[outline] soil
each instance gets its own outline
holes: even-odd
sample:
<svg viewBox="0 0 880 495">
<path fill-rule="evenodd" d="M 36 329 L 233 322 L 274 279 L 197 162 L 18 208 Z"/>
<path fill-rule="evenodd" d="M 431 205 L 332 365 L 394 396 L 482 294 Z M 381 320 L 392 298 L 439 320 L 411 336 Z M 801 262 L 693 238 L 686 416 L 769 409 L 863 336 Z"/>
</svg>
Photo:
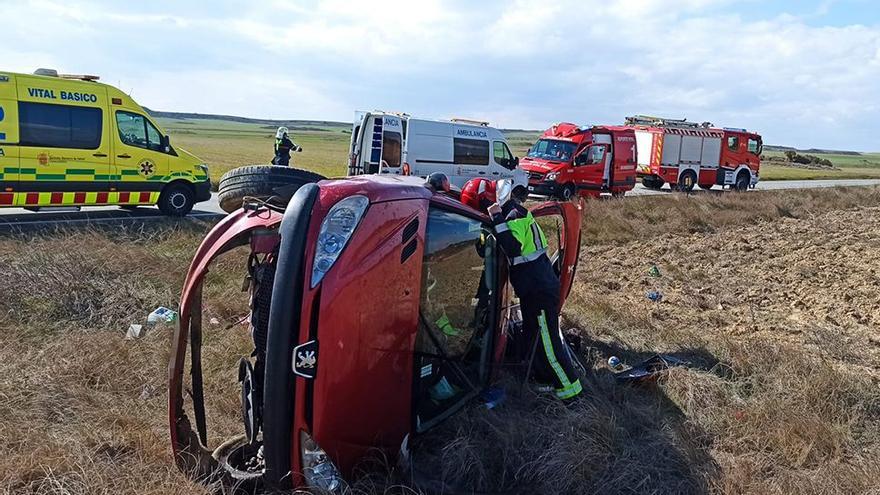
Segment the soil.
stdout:
<svg viewBox="0 0 880 495">
<path fill-rule="evenodd" d="M 635 316 L 649 318 L 650 327 L 690 331 L 695 334 L 713 332 L 712 338 L 756 338 L 792 344 L 806 349 L 818 359 L 826 359 L 871 375 L 876 384 L 880 379 L 880 212 L 880 208 L 872 207 L 831 212 L 805 218 L 782 218 L 774 222 L 722 229 L 711 234 L 672 235 L 617 246 L 593 245 L 584 248 L 579 269 L 580 295 L 586 300 L 608 301 L 611 306 L 620 307 L 619 300 L 625 301 Z M 662 302 L 651 302 L 645 293 L 657 290 L 663 295 Z M 595 324 L 592 329 L 598 339 L 614 338 L 603 334 L 603 325 Z M 654 264 L 659 268 L 660 277 L 650 276 L 649 271 Z M 621 325 L 607 325 L 614 333 Z"/>
</svg>

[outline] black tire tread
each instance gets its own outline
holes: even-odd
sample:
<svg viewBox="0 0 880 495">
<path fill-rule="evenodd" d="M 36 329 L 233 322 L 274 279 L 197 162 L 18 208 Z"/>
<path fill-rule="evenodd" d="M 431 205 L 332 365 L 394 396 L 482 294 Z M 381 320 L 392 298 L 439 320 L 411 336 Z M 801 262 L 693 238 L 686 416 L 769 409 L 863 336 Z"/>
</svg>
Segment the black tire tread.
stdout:
<svg viewBox="0 0 880 495">
<path fill-rule="evenodd" d="M 267 200 L 279 206 L 285 206 L 297 187 L 288 190 L 287 194 L 279 195 L 275 192 L 276 188 L 294 186 L 298 186 L 323 180 L 327 178 L 317 173 L 291 167 L 267 165 L 252 165 L 237 168 L 229 171 L 220 178 L 218 188 L 218 198 L 221 209 L 227 212 L 231 212 L 240 208 L 245 197 L 253 197 Z"/>
</svg>

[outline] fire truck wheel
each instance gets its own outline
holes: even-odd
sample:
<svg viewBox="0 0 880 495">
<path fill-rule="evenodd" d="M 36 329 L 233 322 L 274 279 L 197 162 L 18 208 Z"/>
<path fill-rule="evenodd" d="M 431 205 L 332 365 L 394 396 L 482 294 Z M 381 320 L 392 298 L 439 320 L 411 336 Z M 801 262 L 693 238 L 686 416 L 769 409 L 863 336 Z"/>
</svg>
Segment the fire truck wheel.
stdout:
<svg viewBox="0 0 880 495">
<path fill-rule="evenodd" d="M 744 171 L 740 171 L 736 178 L 734 188 L 736 191 L 743 192 L 748 190 L 750 182 L 750 178 L 748 172 Z"/>
<path fill-rule="evenodd" d="M 697 178 L 696 174 L 692 171 L 686 171 L 680 176 L 678 184 L 678 190 L 682 192 L 689 193 L 693 190 L 697 182 Z"/>
<path fill-rule="evenodd" d="M 559 195 L 561 200 L 567 201 L 571 200 L 575 195 L 576 192 L 574 184 L 567 184 L 562 190 Z"/>
<path fill-rule="evenodd" d="M 228 172 L 219 179 L 218 196 L 220 207 L 227 212 L 232 212 L 240 208 L 245 197 L 252 197 L 280 207 L 286 206 L 293 194 L 304 184 L 317 182 L 326 178 L 320 174 L 285 166 L 256 165 L 239 167 Z"/>
<path fill-rule="evenodd" d="M 654 190 L 660 190 L 663 185 L 663 180 L 657 177 L 646 176 L 642 178 L 642 182 L 643 186 L 649 189 Z"/>
</svg>

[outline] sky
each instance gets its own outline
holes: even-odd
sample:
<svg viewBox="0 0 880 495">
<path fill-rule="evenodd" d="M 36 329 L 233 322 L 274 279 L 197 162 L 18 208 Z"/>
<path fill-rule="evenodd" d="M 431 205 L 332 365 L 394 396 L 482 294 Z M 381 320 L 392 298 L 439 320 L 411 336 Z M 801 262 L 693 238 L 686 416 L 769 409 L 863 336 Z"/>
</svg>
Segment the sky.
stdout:
<svg viewBox="0 0 880 495">
<path fill-rule="evenodd" d="M 583 124 L 616 124 L 633 114 L 647 114 L 756 130 L 768 144 L 880 152 L 880 2 L 873 0 L 528 0 L 250 1 L 193 2 L 158 0 L 135 2 L 0 0 L 4 44 L 0 44 L 0 70 L 29 73 L 41 66 L 65 72 L 94 74 L 129 93 L 141 104 L 155 110 L 224 114 L 260 118 L 352 121 L 355 110 L 401 111 L 423 118 L 467 117 L 490 121 L 495 127 L 542 129 L 562 120 Z"/>
</svg>

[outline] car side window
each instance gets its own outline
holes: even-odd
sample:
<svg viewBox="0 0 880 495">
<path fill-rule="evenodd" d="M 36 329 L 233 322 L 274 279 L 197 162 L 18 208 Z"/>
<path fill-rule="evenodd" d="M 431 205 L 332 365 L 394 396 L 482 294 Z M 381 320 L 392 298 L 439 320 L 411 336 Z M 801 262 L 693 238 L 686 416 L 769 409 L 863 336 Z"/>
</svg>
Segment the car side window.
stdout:
<svg viewBox="0 0 880 495">
<path fill-rule="evenodd" d="M 161 136 L 159 132 L 149 121 L 145 120 L 147 139 L 147 147 L 154 151 L 162 151 Z"/>
<path fill-rule="evenodd" d="M 453 138 L 454 150 L 454 157 L 453 159 L 456 164 L 473 165 L 488 165 L 489 161 L 489 141 L 461 138 Z"/>
<path fill-rule="evenodd" d="M 489 231 L 478 221 L 446 210 L 432 208 L 428 215 L 423 263 L 420 308 L 420 324 L 416 339 L 415 353 L 416 406 L 415 413 L 416 427 L 422 431 L 479 390 L 484 348 L 490 345 L 491 336 L 486 316 L 490 303 L 484 268 L 485 242 Z"/>
<path fill-rule="evenodd" d="M 749 152 L 757 155 L 759 152 L 759 144 L 757 139 L 751 138 L 749 138 L 747 143 L 748 149 Z"/>
<path fill-rule="evenodd" d="M 588 157 L 587 164 L 600 164 L 604 163 L 605 151 L 604 145 L 594 145 L 589 148 L 588 153 Z"/>
<path fill-rule="evenodd" d="M 401 151 L 402 145 L 401 138 L 401 134 L 397 132 L 385 131 L 383 133 L 382 159 L 388 167 L 399 167 L 401 160 Z"/>
<path fill-rule="evenodd" d="M 739 137 L 735 136 L 729 136 L 728 139 L 727 145 L 730 151 L 738 151 L 739 149 Z"/>
</svg>

